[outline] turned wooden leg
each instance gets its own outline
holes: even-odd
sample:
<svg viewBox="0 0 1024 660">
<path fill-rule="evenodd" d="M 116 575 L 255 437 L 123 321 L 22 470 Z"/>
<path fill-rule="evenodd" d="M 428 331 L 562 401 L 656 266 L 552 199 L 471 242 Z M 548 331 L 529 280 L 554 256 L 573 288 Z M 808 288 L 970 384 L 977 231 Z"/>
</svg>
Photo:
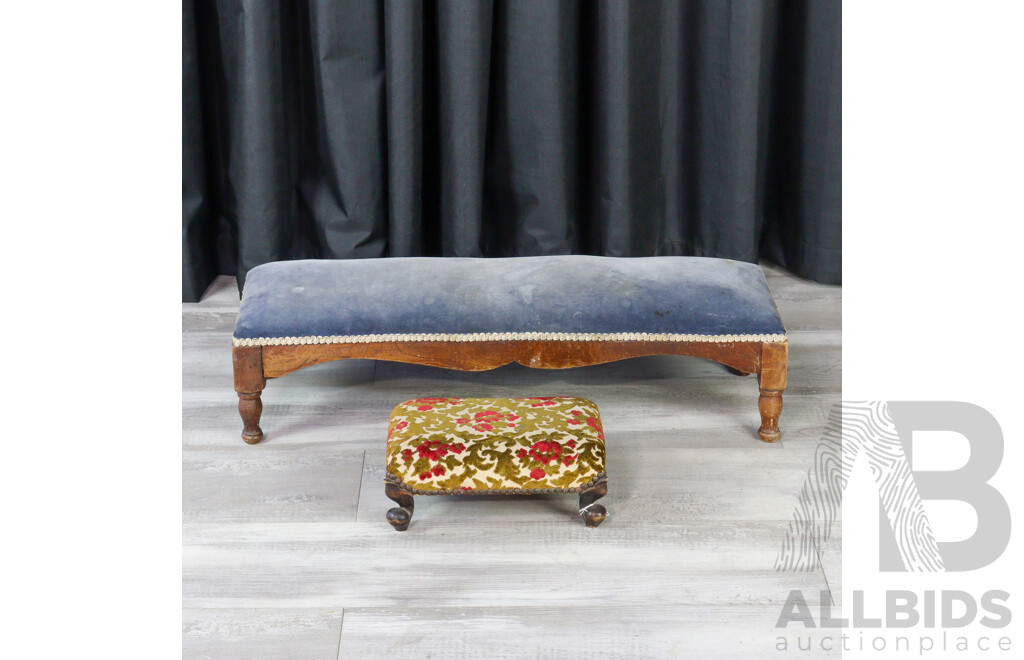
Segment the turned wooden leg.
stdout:
<svg viewBox="0 0 1024 660">
<path fill-rule="evenodd" d="M 734 375 L 743 377 L 750 375 L 750 372 L 746 372 L 729 366 L 725 366 L 727 370 Z"/>
<path fill-rule="evenodd" d="M 242 439 L 249 444 L 258 443 L 264 436 L 259 424 L 262 409 L 261 394 L 266 382 L 263 372 L 262 347 L 240 347 L 236 346 L 232 348 L 235 388 L 239 399 L 238 410 L 243 422 Z"/>
<path fill-rule="evenodd" d="M 761 419 L 761 425 L 758 431 L 759 438 L 766 442 L 775 442 L 780 438 L 779 419 L 783 405 L 782 396 L 786 386 L 788 355 L 788 343 L 763 343 L 762 348 L 761 364 L 758 376 L 760 394 L 758 403 Z"/>
<path fill-rule="evenodd" d="M 387 497 L 401 506 L 390 509 L 387 513 L 387 521 L 393 526 L 396 531 L 406 531 L 411 520 L 414 510 L 414 500 L 412 495 L 408 492 L 394 484 L 388 483 L 385 488 L 385 493 Z"/>
<path fill-rule="evenodd" d="M 607 482 L 603 481 L 591 489 L 580 494 L 579 501 L 580 515 L 582 516 L 587 527 L 596 527 L 604 521 L 607 515 L 607 511 L 603 505 L 595 504 L 596 501 L 607 494 Z"/>
<path fill-rule="evenodd" d="M 766 442 L 774 442 L 778 440 L 781 434 L 778 426 L 778 422 L 782 408 L 782 392 L 760 389 L 759 404 L 759 409 L 761 417 L 761 425 L 758 431 L 759 437 Z"/>
<path fill-rule="evenodd" d="M 263 437 L 263 432 L 259 426 L 259 422 L 262 411 L 261 392 L 249 393 L 238 392 L 239 401 L 238 405 L 238 409 L 243 421 L 243 426 L 242 439 L 249 444 L 257 444 Z"/>
</svg>

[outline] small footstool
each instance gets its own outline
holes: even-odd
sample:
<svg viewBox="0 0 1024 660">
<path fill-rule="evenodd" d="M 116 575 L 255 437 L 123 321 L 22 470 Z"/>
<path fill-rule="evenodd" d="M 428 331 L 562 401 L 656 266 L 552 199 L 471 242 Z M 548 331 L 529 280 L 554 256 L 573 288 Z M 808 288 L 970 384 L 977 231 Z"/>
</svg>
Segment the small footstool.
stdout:
<svg viewBox="0 0 1024 660">
<path fill-rule="evenodd" d="M 386 454 L 386 496 L 400 505 L 387 511 L 387 520 L 398 532 L 407 530 L 414 510 L 413 495 L 579 493 L 580 514 L 588 527 L 597 527 L 608 514 L 603 506 L 594 502 L 607 494 L 604 434 L 597 405 L 585 399 L 569 397 L 534 397 L 530 398 L 420 398 L 397 405 L 390 417 Z"/>
</svg>

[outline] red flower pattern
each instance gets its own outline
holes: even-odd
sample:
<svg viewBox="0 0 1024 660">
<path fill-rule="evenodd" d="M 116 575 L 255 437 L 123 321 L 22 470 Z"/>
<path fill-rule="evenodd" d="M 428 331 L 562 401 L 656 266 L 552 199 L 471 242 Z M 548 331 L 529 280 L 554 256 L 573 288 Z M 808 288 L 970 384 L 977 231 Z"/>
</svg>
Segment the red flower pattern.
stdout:
<svg viewBox="0 0 1024 660">
<path fill-rule="evenodd" d="M 461 443 L 448 443 L 438 440 L 431 440 L 422 443 L 415 448 L 420 457 L 432 461 L 438 461 L 450 452 L 460 454 L 465 450 L 465 446 Z"/>
<path fill-rule="evenodd" d="M 514 421 L 520 417 L 511 413 L 505 414 L 492 410 L 485 410 L 474 414 L 470 419 L 469 417 L 457 418 L 456 423 L 463 425 L 470 425 L 476 430 L 480 432 L 488 432 L 494 430 L 494 425 L 507 419 L 507 427 L 515 427 Z"/>
<path fill-rule="evenodd" d="M 423 411 L 427 411 L 432 410 L 434 406 L 442 404 L 453 405 L 461 402 L 463 399 L 455 398 L 420 398 L 412 401 L 412 403 L 420 403 L 416 410 Z"/>
<path fill-rule="evenodd" d="M 389 442 L 393 434 L 407 427 L 409 423 L 405 421 L 401 421 L 395 425 L 393 429 L 389 430 L 388 438 Z"/>
<path fill-rule="evenodd" d="M 559 461 L 562 450 L 561 444 L 556 441 L 538 441 L 532 445 L 528 453 L 531 457 L 545 465 L 550 461 Z"/>
<path fill-rule="evenodd" d="M 539 480 L 543 479 L 546 475 L 545 470 L 541 468 L 536 468 L 530 472 L 530 477 L 535 480 Z"/>
<path fill-rule="evenodd" d="M 520 449 L 517 453 L 517 457 L 521 459 L 531 458 L 545 466 L 551 463 L 556 463 L 560 462 L 567 467 L 578 458 L 579 454 L 573 454 L 563 453 L 563 448 L 562 444 L 556 441 L 549 441 L 545 440 L 534 443 L 529 450 L 525 449 Z M 571 449 L 576 448 L 576 441 L 571 439 L 565 444 Z M 537 473 L 542 468 L 537 468 L 531 474 Z M 535 480 L 539 477 L 533 477 Z"/>
</svg>

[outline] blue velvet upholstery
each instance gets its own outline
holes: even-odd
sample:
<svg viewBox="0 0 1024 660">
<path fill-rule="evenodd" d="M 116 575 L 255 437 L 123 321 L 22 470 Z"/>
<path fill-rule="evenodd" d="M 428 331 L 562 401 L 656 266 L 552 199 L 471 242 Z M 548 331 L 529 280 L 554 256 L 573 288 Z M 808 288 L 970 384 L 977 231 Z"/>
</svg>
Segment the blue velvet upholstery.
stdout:
<svg viewBox="0 0 1024 660">
<path fill-rule="evenodd" d="M 236 339 L 385 334 L 542 333 L 663 333 L 697 335 L 773 335 L 786 333 L 759 266 L 725 259 L 686 257 L 619 258 L 575 255 L 509 258 L 401 258 L 346 260 L 309 260 L 268 263 L 249 271 L 234 334 Z"/>
</svg>

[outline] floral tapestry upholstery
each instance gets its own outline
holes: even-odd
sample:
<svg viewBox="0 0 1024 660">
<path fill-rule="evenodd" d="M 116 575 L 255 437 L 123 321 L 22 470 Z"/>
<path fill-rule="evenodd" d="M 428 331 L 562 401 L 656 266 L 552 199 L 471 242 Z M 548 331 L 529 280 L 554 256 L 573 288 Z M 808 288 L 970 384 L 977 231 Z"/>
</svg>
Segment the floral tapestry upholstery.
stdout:
<svg viewBox="0 0 1024 660">
<path fill-rule="evenodd" d="M 501 493 L 580 492 L 604 477 L 605 463 L 604 434 L 597 405 L 585 399 L 568 397 L 535 397 L 531 398 L 423 398 L 404 402 L 396 407 L 390 416 L 386 456 L 388 480 L 400 483 L 407 489 L 420 494 L 452 494 L 484 491 Z"/>
</svg>

